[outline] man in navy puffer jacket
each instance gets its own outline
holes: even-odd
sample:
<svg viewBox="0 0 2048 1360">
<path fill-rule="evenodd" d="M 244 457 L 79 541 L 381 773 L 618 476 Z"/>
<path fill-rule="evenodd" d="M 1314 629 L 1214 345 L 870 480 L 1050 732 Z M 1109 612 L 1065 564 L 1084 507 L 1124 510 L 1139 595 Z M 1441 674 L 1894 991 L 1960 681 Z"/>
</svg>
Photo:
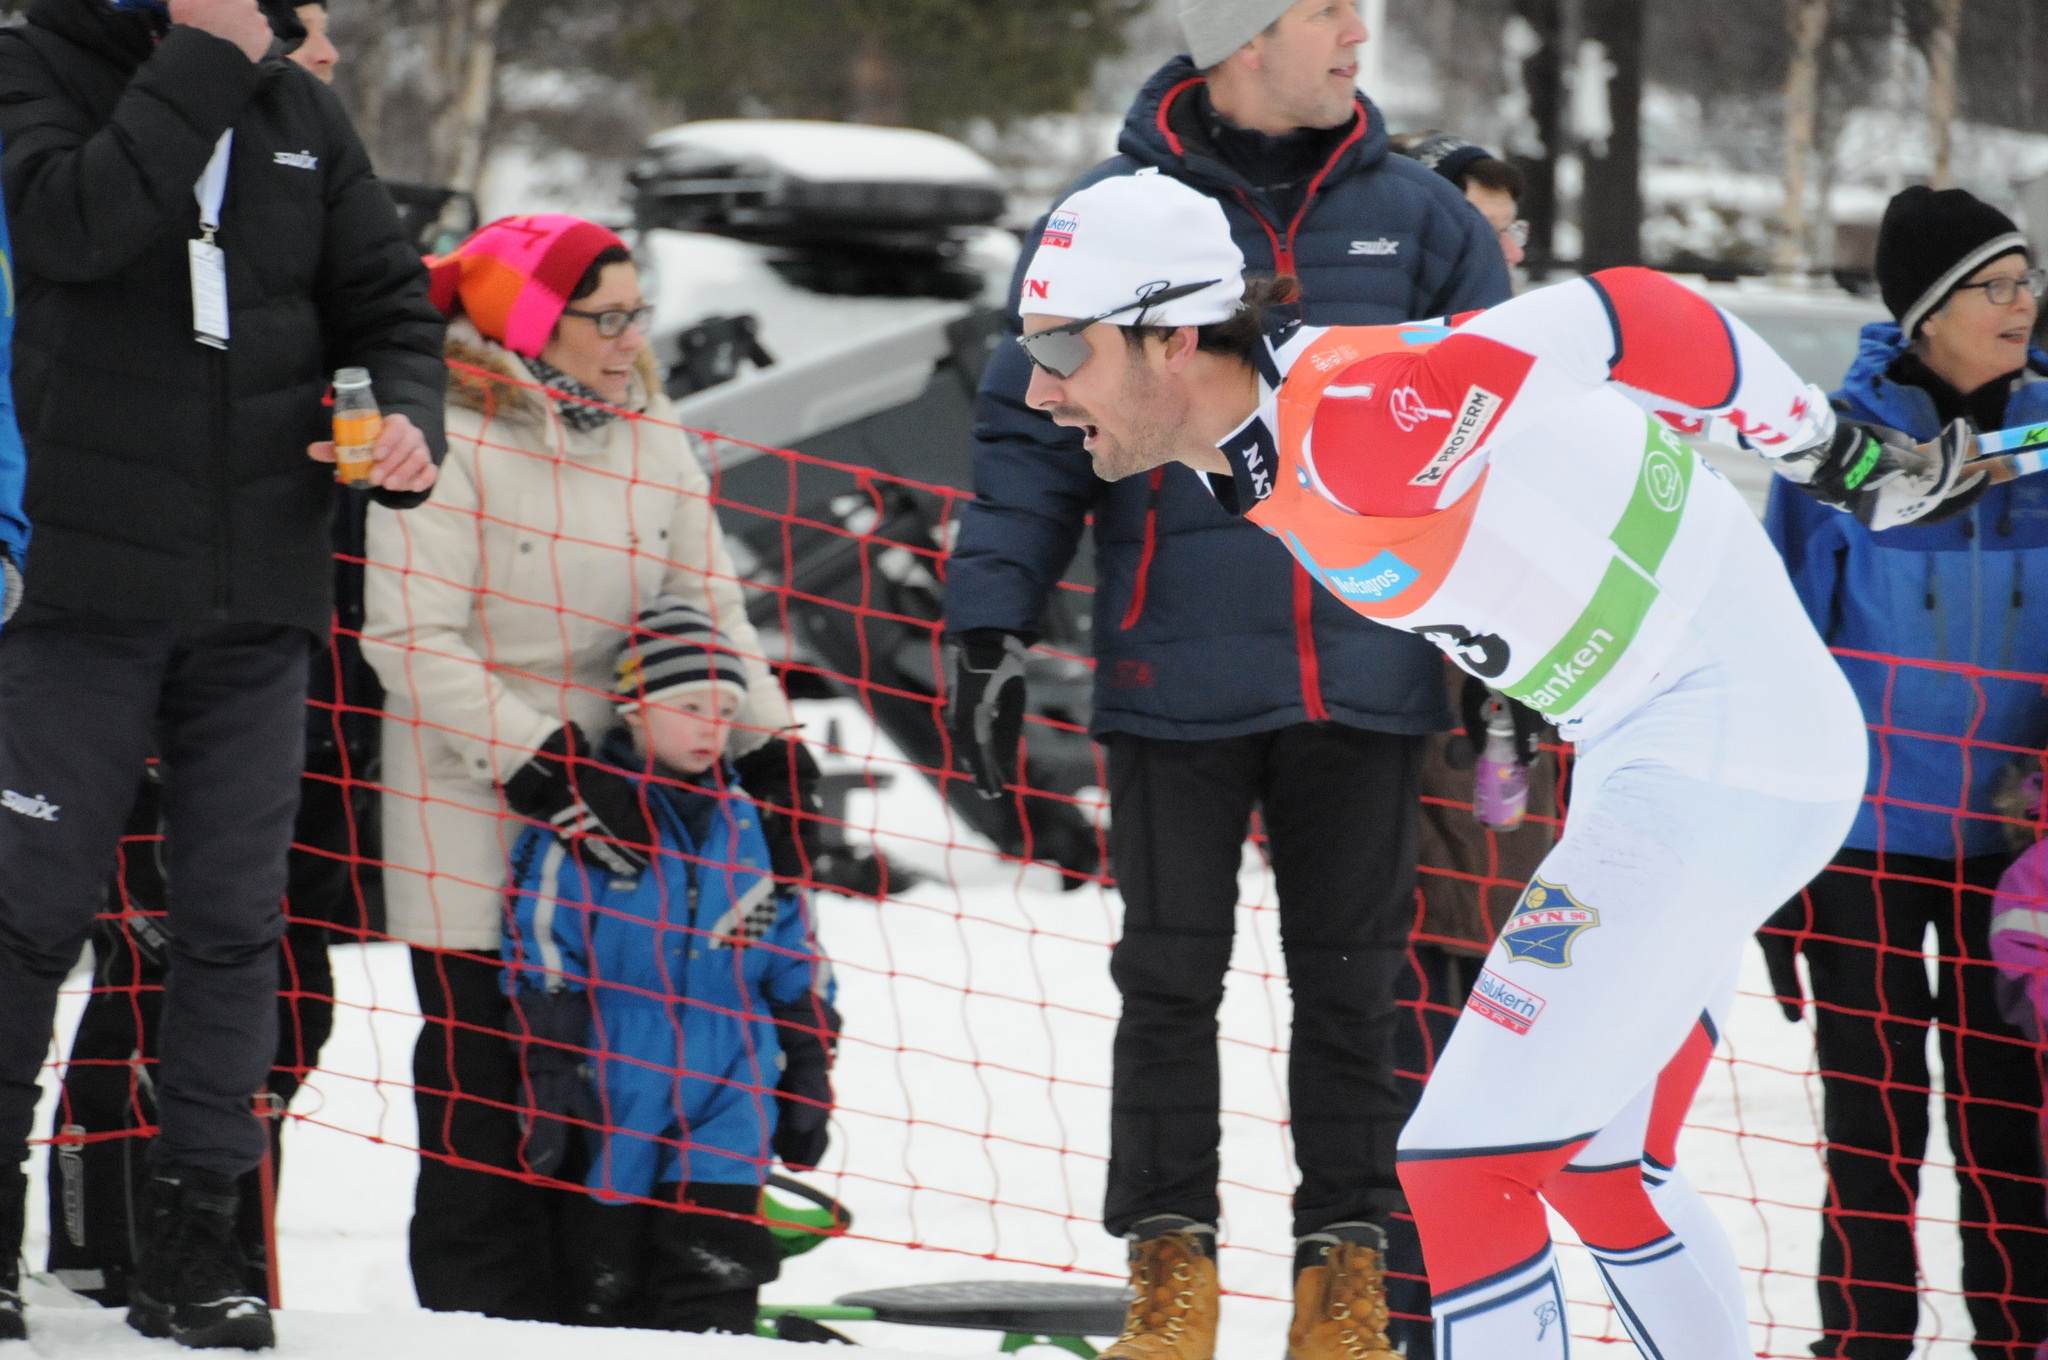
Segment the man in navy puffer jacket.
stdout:
<svg viewBox="0 0 2048 1360">
<path fill-rule="evenodd" d="M 1277 541 L 1223 512 L 1195 475 L 1180 466 L 1110 485 L 1097 479 L 1079 438 L 1025 405 L 1029 363 L 1017 345 L 999 345 L 977 400 L 976 498 L 964 511 L 947 578 L 947 630 L 959 644 L 951 711 L 954 741 L 991 797 L 1014 787 L 1023 655 L 1092 515 L 1096 559 L 1094 732 L 1108 746 L 1111 860 L 1127 909 L 1111 970 L 1124 998 L 1116 1041 L 1106 1229 L 1135 1240 L 1134 1270 L 1167 1235 L 1206 1254 L 1219 1213 L 1217 1011 L 1231 949 L 1241 847 L 1255 806 L 1271 844 L 1294 1013 L 1290 1074 L 1293 1139 L 1302 1177 L 1293 1215 L 1304 1267 L 1320 1264 L 1334 1237 L 1373 1243 L 1399 1195 L 1392 1150 L 1407 1111 L 1392 1079 L 1393 990 L 1413 918 L 1421 739 L 1451 725 L 1436 651 L 1422 639 L 1369 623 L 1314 586 Z M 1279 0 L 1183 0 L 1191 51 L 1152 77 L 1130 111 L 1119 150 L 1068 190 L 1154 167 L 1219 200 L 1250 266 L 1300 279 L 1307 321 L 1325 326 L 1382 324 L 1492 306 L 1511 292 L 1496 233 L 1447 181 L 1390 149 L 1381 113 L 1355 91 L 1355 48 L 1367 35 L 1353 5 Z"/>
<path fill-rule="evenodd" d="M 1991 790 L 2019 759 L 2035 769 L 2048 737 L 2048 707 L 2039 677 L 2048 674 L 2048 474 L 1991 487 L 1966 511 L 1942 522 L 1873 532 L 1784 482 L 1774 483 L 1765 521 L 1812 619 L 1832 648 L 1901 658 L 1899 662 L 1839 656 L 1872 731 L 1867 800 L 1834 866 L 1777 915 L 1761 937 L 1789 1018 L 1801 1015 L 1794 951 L 1806 952 L 1814 994 L 1830 1176 L 1818 1280 L 1824 1337 L 1817 1355 L 1902 1360 L 1912 1352 L 1917 1316 L 1913 1200 L 1928 1133 L 1926 1027 L 1941 1023 L 1944 1107 L 1960 1181 L 1963 1278 L 1981 1357 L 2027 1354 L 2048 1336 L 2048 1224 L 2043 1217 L 2039 1080 L 2030 1045 L 1999 1016 L 1989 943 L 1992 891 L 2010 857 Z M 2009 219 L 1961 190 L 1907 189 L 1886 210 L 1876 264 L 1886 301 L 1901 323 L 1871 323 L 1835 404 L 1850 416 L 1930 440 L 1959 416 L 1983 431 L 2048 420 L 2048 355 L 2027 345 L 2044 282 Z M 1940 987 L 1930 996 L 1922 943 L 1931 924 L 1938 942 Z M 2035 679 L 1974 674 L 1919 662 L 1958 664 Z"/>
</svg>

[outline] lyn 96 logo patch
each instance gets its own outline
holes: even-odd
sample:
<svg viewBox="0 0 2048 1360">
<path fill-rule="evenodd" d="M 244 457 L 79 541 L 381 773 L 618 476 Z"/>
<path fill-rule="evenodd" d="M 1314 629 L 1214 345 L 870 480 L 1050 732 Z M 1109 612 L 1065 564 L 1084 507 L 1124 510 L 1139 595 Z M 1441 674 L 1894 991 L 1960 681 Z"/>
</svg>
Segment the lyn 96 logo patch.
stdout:
<svg viewBox="0 0 2048 1360">
<path fill-rule="evenodd" d="M 1507 921 L 1500 936 L 1511 961 L 1527 961 L 1552 969 L 1571 966 L 1570 947 L 1578 936 L 1599 926 L 1598 911 L 1576 902 L 1566 888 L 1538 879 L 1526 890 L 1513 916 Z"/>
</svg>

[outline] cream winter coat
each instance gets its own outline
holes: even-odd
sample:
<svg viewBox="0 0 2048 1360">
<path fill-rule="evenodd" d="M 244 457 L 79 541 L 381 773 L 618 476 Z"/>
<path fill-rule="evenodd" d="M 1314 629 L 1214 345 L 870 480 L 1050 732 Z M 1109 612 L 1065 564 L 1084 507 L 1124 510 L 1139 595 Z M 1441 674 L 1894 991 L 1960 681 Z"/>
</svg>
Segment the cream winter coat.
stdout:
<svg viewBox="0 0 2048 1360">
<path fill-rule="evenodd" d="M 521 360 L 459 318 L 449 329 L 448 454 L 430 501 L 401 515 L 372 505 L 368 523 L 364 652 L 387 690 L 383 738 L 382 819 L 389 932 L 417 945 L 496 952 L 509 850 L 525 823 L 507 814 L 498 787 L 564 722 L 576 721 L 594 742 L 613 721 L 614 660 L 637 613 L 664 592 L 703 607 L 746 659 L 753 684 L 728 749 L 740 755 L 795 722 L 747 616 L 702 470 L 643 349 L 628 409 L 643 411 L 649 420 L 617 419 L 588 434 L 566 427 Z"/>
</svg>

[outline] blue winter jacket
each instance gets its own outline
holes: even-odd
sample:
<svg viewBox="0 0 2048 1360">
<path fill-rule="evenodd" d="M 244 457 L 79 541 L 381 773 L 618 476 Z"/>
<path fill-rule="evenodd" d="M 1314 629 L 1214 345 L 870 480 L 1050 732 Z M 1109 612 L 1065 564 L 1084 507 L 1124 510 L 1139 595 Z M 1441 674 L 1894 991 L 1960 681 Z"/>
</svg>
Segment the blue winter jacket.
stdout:
<svg viewBox="0 0 2048 1360">
<path fill-rule="evenodd" d="M 24 564 L 30 536 L 30 527 L 23 508 L 26 466 L 26 454 L 18 426 L 13 395 L 11 352 L 17 306 L 16 283 L 11 242 L 6 223 L 4 206 L 0 206 L 0 540 L 18 566 Z"/>
<path fill-rule="evenodd" d="M 834 986 L 807 927 L 801 896 L 777 891 L 759 817 L 726 771 L 727 796 L 644 780 L 660 850 L 652 867 L 630 880 L 583 868 L 543 827 L 529 827 L 514 846 L 510 891 L 514 924 L 502 945 L 507 991 L 594 990 L 597 1004 L 589 1042 L 604 1127 L 585 1184 L 594 1193 L 642 1196 L 666 1181 L 763 1184 L 771 1164 L 782 1051 L 769 1010 L 792 1005 L 814 990 L 829 1003 Z M 615 734 L 602 753 L 609 763 L 639 778 L 640 766 Z M 699 846 L 684 818 L 708 813 L 708 831 Z"/>
<path fill-rule="evenodd" d="M 1278 540 L 1221 509 L 1193 472 L 1178 464 L 1112 484 L 1097 479 L 1077 433 L 1024 406 L 1029 363 L 1016 344 L 1002 343 L 986 369 L 976 407 L 975 499 L 965 508 L 947 574 L 946 628 L 1034 632 L 1092 514 L 1096 549 L 1094 729 L 1173 739 L 1224 738 L 1316 719 L 1402 734 L 1449 726 L 1439 654 L 1420 637 L 1371 623 L 1313 584 Z M 1203 79 L 1187 58 L 1176 58 L 1152 78 L 1131 109 L 1116 157 L 1094 168 L 1068 191 L 1154 165 L 1220 201 L 1250 270 L 1294 273 L 1303 285 L 1306 320 L 1321 325 L 1382 324 L 1488 307 L 1510 296 L 1510 281 L 1494 232 L 1451 183 L 1389 148 L 1381 113 L 1361 97 L 1359 122 L 1326 164 L 1294 221 L 1282 220 L 1266 196 L 1213 154 L 1194 96 Z M 1020 329 L 1015 303 L 1033 252 L 1027 248 L 1012 286 L 1011 329 Z"/>
<path fill-rule="evenodd" d="M 2048 676 L 2048 475 L 2037 474 L 1989 489 L 1969 511 L 1943 523 L 1877 532 L 1780 482 L 1773 485 L 1765 522 L 1810 616 L 1831 647 L 1966 664 L 1993 670 Z M 1844 657 L 1840 660 L 1872 728 L 1868 796 L 1846 842 L 1847 847 L 1944 858 L 2005 852 L 2007 848 L 1988 797 L 1993 781 L 2022 752 L 2048 746 L 2048 698 L 2041 681 L 2008 680 Z M 1907 347 L 1895 323 L 1865 325 L 1860 352 L 1835 400 L 1850 415 L 1930 439 L 1941 429 L 1933 401 L 1924 389 L 1892 381 L 1885 370 Z M 2025 384 L 2008 399 L 2005 426 L 2048 419 L 2048 356 L 2035 350 Z"/>
</svg>

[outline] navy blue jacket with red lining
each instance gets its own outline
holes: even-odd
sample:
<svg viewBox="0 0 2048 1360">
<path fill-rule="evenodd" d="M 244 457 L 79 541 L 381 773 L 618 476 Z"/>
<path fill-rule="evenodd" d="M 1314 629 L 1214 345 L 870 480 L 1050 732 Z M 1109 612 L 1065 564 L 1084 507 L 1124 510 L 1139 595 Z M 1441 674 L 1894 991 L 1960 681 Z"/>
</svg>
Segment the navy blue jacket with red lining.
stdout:
<svg viewBox="0 0 2048 1360">
<path fill-rule="evenodd" d="M 1224 738 L 1320 719 L 1394 733 L 1421 733 L 1451 726 L 1438 651 L 1424 639 L 1367 621 L 1315 586 L 1278 541 L 1221 508 L 1192 471 L 1178 464 L 1113 484 L 1097 479 L 1078 435 L 1023 404 L 1030 370 L 1021 349 L 1006 342 L 989 363 L 977 401 L 975 499 L 965 508 L 947 575 L 947 631 L 987 628 L 1033 633 L 1093 514 L 1098 582 L 1093 612 L 1096 670 L 1092 730 L 1168 739 Z M 1511 295 L 1495 232 L 1450 182 L 1390 149 L 1381 114 L 1361 97 L 1361 117 L 1314 182 L 1305 206 L 1290 224 L 1248 180 L 1211 153 L 1194 94 L 1202 78 L 1186 58 L 1176 58 L 1148 81 L 1129 114 L 1116 156 L 1093 169 L 1066 192 L 1153 165 L 1220 201 L 1251 271 L 1293 272 L 1303 285 L 1305 321 L 1318 325 L 1379 325 L 1485 308 Z M 1017 330 L 1016 298 L 1040 232 L 1035 230 L 1012 283 L 1010 327 Z"/>
</svg>

